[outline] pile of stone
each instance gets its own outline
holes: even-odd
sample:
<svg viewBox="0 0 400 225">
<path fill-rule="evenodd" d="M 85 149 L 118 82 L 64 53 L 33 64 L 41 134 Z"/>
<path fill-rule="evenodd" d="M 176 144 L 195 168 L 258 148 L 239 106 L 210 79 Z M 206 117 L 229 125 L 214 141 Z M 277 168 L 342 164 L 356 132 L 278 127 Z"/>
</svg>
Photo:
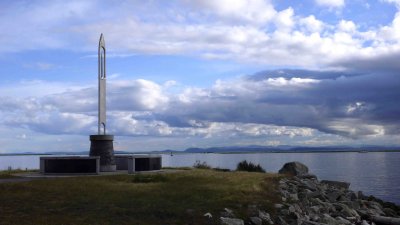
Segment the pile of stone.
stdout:
<svg viewBox="0 0 400 225">
<path fill-rule="evenodd" d="M 252 216 L 243 220 L 237 217 L 233 211 L 226 208 L 220 214 L 219 223 L 225 225 L 274 225 L 348 225 L 352 224 L 361 225 L 400 225 L 400 207 L 392 203 L 385 202 L 372 196 L 364 196 L 362 192 L 356 192 L 349 190 L 350 184 L 345 182 L 323 180 L 319 181 L 315 175 L 309 173 L 307 166 L 298 162 L 291 162 L 285 164 L 279 173 L 289 175 L 279 180 L 279 191 L 282 198 L 281 203 L 274 205 L 278 212 L 272 216 L 265 211 L 259 209 L 254 204 L 251 208 Z M 209 213 L 204 216 L 213 217 Z"/>
<path fill-rule="evenodd" d="M 308 168 L 304 165 L 298 162 L 293 162 L 285 164 L 279 173 L 293 175 L 286 178 L 281 179 L 279 183 L 279 188 L 282 198 L 282 203 L 275 206 L 278 210 L 278 214 L 276 218 L 275 224 L 285 225 L 288 224 L 316 225 L 325 224 L 334 225 L 345 224 L 360 224 L 364 225 L 371 224 L 387 224 L 400 225 L 400 213 L 399 208 L 395 205 L 390 203 L 386 203 L 381 200 L 371 197 L 364 196 L 361 192 L 356 192 L 349 190 L 350 184 L 345 182 L 318 180 L 316 176 L 308 173 Z"/>
</svg>

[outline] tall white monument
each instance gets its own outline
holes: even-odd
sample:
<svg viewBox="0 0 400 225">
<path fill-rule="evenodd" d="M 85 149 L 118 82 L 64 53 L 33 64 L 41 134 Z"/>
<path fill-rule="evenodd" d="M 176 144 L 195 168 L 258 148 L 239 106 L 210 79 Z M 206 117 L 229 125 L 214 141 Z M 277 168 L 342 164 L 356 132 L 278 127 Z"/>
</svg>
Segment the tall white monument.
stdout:
<svg viewBox="0 0 400 225">
<path fill-rule="evenodd" d="M 104 172 L 116 170 L 116 165 L 114 156 L 113 143 L 114 136 L 106 134 L 106 51 L 104 37 L 102 33 L 99 40 L 98 53 L 98 135 L 90 135 L 91 146 L 90 149 L 90 156 L 100 156 L 100 171 Z"/>
</svg>

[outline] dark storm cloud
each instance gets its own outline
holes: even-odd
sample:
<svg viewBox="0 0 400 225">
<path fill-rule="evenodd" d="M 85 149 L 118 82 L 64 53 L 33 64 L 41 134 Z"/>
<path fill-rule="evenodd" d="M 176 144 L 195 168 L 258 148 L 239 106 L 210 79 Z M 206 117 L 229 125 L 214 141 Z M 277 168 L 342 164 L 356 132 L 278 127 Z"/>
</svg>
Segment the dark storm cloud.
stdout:
<svg viewBox="0 0 400 225">
<path fill-rule="evenodd" d="M 297 70 L 274 70 L 260 73 L 240 79 L 219 81 L 209 88 L 187 87 L 180 92 L 169 93 L 168 89 L 153 82 L 143 80 L 110 82 L 108 99 L 109 123 L 116 134 L 130 135 L 178 135 L 199 134 L 195 129 L 200 129 L 205 136 L 213 122 L 217 123 L 221 133 L 225 123 L 228 127 L 231 123 L 244 124 L 285 126 L 316 129 L 323 132 L 355 138 L 368 135 L 400 134 L 400 107 L 398 100 L 400 93 L 400 78 L 396 73 L 384 72 L 340 72 Z M 96 124 L 97 97 L 96 88 L 92 87 L 39 98 L 15 99 L 2 98 L 0 110 L 2 117 L 1 122 L 5 125 L 27 127 L 38 132 L 51 133 L 84 133 L 95 128 Z M 233 132 L 237 129 L 250 129 L 239 133 L 251 133 L 252 125 L 240 128 L 228 128 Z"/>
<path fill-rule="evenodd" d="M 395 73 L 356 73 L 324 72 L 300 70 L 280 70 L 280 71 L 262 72 L 263 80 L 260 74 L 230 83 L 228 82 L 220 84 L 221 87 L 207 89 L 207 97 L 200 98 L 194 97 L 192 102 L 188 103 L 177 101 L 171 102 L 170 108 L 157 117 L 172 125 L 185 125 L 185 121 L 192 119 L 204 121 L 223 122 L 232 122 L 270 124 L 282 126 L 292 126 L 313 128 L 324 132 L 354 137 L 378 134 L 383 127 L 385 134 L 399 134 L 400 107 L 397 103 L 400 95 L 400 79 Z M 302 81 L 312 78 L 309 84 L 302 84 Z M 227 95 L 231 95 L 231 99 L 215 97 Z M 300 77 L 304 79 L 294 79 Z"/>
<path fill-rule="evenodd" d="M 344 57 L 341 59 L 333 62 L 329 66 L 335 67 L 339 67 L 344 68 L 349 71 L 356 71 L 361 72 L 363 71 L 381 73 L 391 73 L 398 74 L 400 70 L 400 65 L 399 61 L 400 57 L 400 52 L 396 51 L 390 51 L 387 53 L 361 57 L 360 56 L 356 57 Z"/>
</svg>

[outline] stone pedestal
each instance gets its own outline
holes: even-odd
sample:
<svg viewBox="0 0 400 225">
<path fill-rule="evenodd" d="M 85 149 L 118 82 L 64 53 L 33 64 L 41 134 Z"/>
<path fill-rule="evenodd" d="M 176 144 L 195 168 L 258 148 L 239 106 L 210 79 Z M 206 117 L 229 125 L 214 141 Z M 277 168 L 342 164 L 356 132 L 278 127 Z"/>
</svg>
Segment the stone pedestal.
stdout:
<svg viewBox="0 0 400 225">
<path fill-rule="evenodd" d="M 100 171 L 103 172 L 109 172 L 116 171 L 116 165 L 114 155 L 113 142 L 114 136 L 112 135 L 90 135 L 91 146 L 90 147 L 90 156 L 99 156 L 100 158 Z"/>
</svg>

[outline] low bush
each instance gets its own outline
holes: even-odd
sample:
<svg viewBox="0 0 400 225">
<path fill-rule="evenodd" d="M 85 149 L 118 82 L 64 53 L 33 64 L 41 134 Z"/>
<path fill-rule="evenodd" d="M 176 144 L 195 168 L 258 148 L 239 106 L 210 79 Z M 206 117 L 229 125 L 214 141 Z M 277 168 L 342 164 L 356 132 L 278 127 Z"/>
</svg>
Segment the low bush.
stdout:
<svg viewBox="0 0 400 225">
<path fill-rule="evenodd" d="M 194 168 L 201 169 L 211 169 L 211 165 L 210 167 L 206 162 L 202 162 L 202 164 L 198 159 L 193 166 Z"/>
<path fill-rule="evenodd" d="M 221 172 L 230 172 L 230 169 L 228 169 L 216 167 L 217 168 L 213 168 L 213 170 Z"/>
<path fill-rule="evenodd" d="M 239 171 L 257 172 L 261 172 L 265 173 L 265 170 L 258 164 L 256 165 L 250 162 L 248 162 L 245 160 L 243 161 L 238 163 L 237 168 L 236 170 Z"/>
</svg>

